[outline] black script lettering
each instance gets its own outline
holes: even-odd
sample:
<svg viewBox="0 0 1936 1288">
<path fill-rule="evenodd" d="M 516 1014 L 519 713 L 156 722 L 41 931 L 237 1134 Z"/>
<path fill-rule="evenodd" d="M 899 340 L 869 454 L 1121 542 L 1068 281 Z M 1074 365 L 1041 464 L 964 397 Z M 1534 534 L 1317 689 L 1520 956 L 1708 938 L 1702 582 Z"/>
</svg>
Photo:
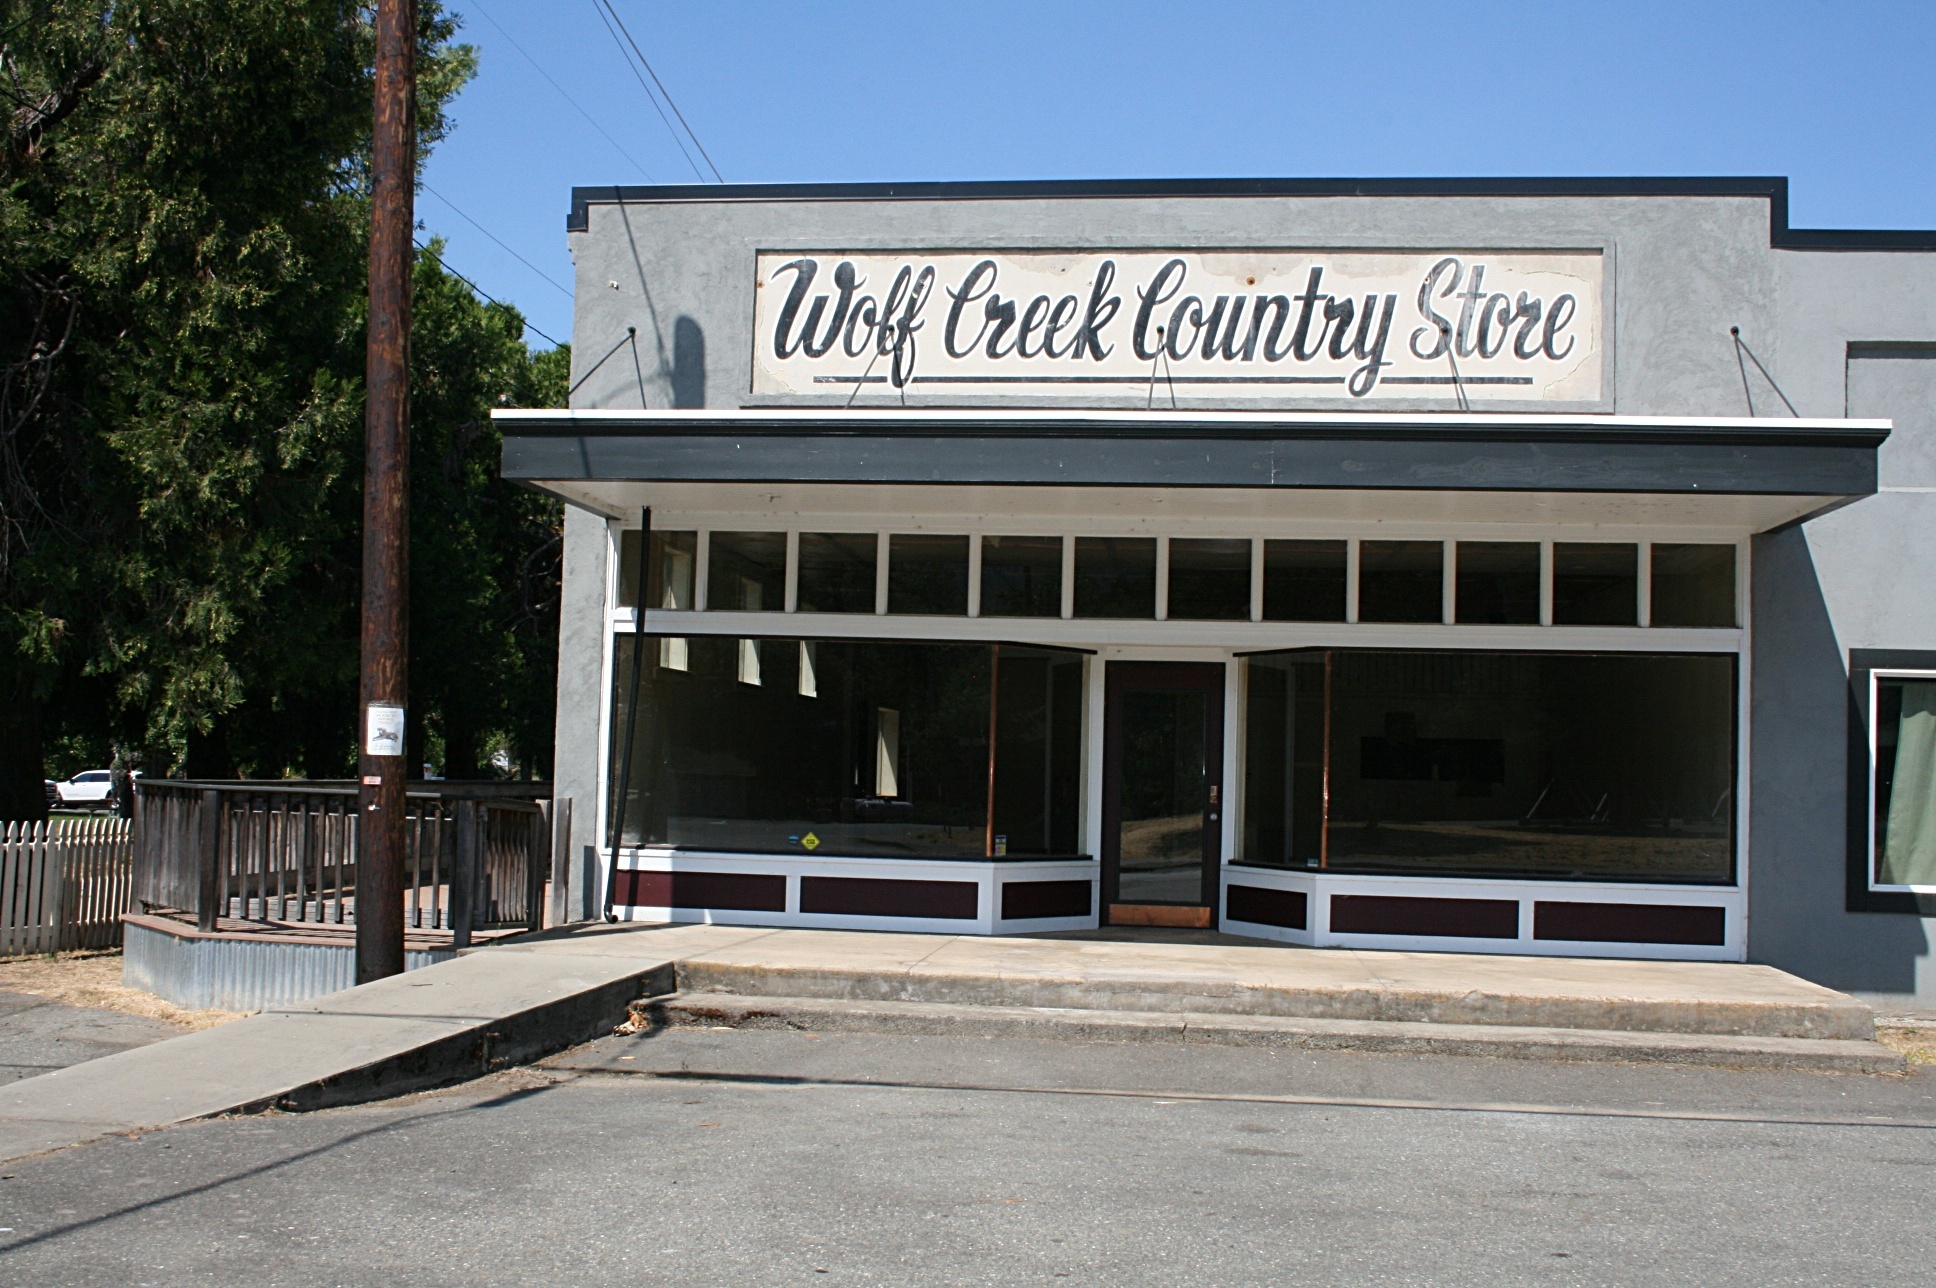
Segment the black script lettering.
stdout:
<svg viewBox="0 0 1936 1288">
<path fill-rule="evenodd" d="M 1251 322 L 1242 355 L 1245 362 L 1254 361 L 1261 333 L 1262 337 L 1266 362 L 1279 362 L 1289 350 L 1277 349 L 1277 342 L 1292 310 L 1289 299 L 1281 294 L 1267 297 L 1258 297 L 1252 309 Z M 1272 316 L 1268 332 L 1263 331 L 1266 312 Z"/>
<path fill-rule="evenodd" d="M 1569 323 L 1574 315 L 1576 304 L 1575 297 L 1570 294 L 1562 294 L 1555 299 L 1546 318 L 1541 348 L 1548 358 L 1558 360 L 1567 357 L 1574 346 L 1572 338 L 1568 338 L 1565 351 L 1555 349 L 1555 341 L 1559 334 Z"/>
<path fill-rule="evenodd" d="M 1441 298 L 1449 298 L 1457 288 L 1463 275 L 1462 263 L 1455 257 L 1447 256 L 1436 263 L 1422 282 L 1417 301 L 1418 312 L 1432 325 L 1418 327 L 1410 336 L 1409 347 L 1413 355 L 1422 360 L 1434 360 L 1444 355 L 1451 328 L 1449 321 L 1432 309 L 1431 302 L 1435 293 Z M 1429 334 L 1435 341 L 1429 350 L 1420 348 L 1420 339 Z M 1448 269 L 1452 277 L 1442 291 L 1437 289 L 1438 282 Z"/>
<path fill-rule="evenodd" d="M 1132 335 L 1133 348 L 1138 358 L 1147 361 L 1154 361 L 1160 350 L 1147 344 L 1148 327 L 1153 310 L 1173 297 L 1181 290 L 1186 270 L 1185 262 L 1180 258 L 1174 258 L 1166 263 L 1157 273 L 1146 290 L 1138 288 L 1140 302 Z"/>
<path fill-rule="evenodd" d="M 1352 351 L 1354 356 L 1364 360 L 1363 365 L 1353 372 L 1348 382 L 1348 390 L 1353 397 L 1364 397 L 1376 386 L 1382 366 L 1391 365 L 1383 360 L 1396 308 L 1397 294 L 1387 294 L 1384 298 L 1382 319 L 1378 325 L 1375 340 L 1368 340 L 1372 316 L 1376 311 L 1377 295 L 1367 296 Z"/>
<path fill-rule="evenodd" d="M 935 270 L 931 265 L 923 268 L 917 277 L 908 266 L 903 266 L 888 291 L 882 307 L 882 319 L 877 332 L 877 352 L 892 355 L 891 379 L 896 388 L 903 388 L 912 378 L 916 353 L 915 333 L 925 324 L 919 318 L 932 292 Z"/>
<path fill-rule="evenodd" d="M 1329 353 L 1334 360 L 1346 358 L 1349 332 L 1355 313 L 1354 301 L 1349 297 L 1327 299 L 1325 307 L 1325 324 L 1330 333 Z M 1375 296 L 1368 302 L 1375 305 Z M 1366 325 L 1371 320 L 1367 316 Z"/>
<path fill-rule="evenodd" d="M 1188 296 L 1179 302 L 1171 314 L 1165 347 L 1173 361 L 1180 361 L 1186 358 L 1198 335 L 1204 328 L 1202 302 L 1197 296 Z M 1183 328 L 1186 324 L 1192 328 L 1190 340 L 1186 341 L 1182 338 Z"/>
<path fill-rule="evenodd" d="M 1542 301 L 1523 291 L 1519 294 L 1515 316 L 1521 322 L 1513 345 L 1514 356 L 1525 361 L 1535 358 L 1540 354 L 1539 342 L 1535 332 L 1542 315 Z"/>
<path fill-rule="evenodd" d="M 871 295 L 863 295 L 856 302 L 849 315 L 842 344 L 843 351 L 848 358 L 856 358 L 866 351 L 872 342 L 879 315 L 876 303 Z"/>
<path fill-rule="evenodd" d="M 1462 302 L 1456 336 L 1456 352 L 1461 359 L 1473 355 L 1472 330 L 1476 302 L 1486 296 L 1482 285 L 1486 265 L 1476 263 L 1472 268 L 1467 289 L 1456 294 Z"/>
<path fill-rule="evenodd" d="M 1235 360 L 1239 353 L 1237 337 L 1247 297 L 1239 294 L 1232 302 L 1227 296 L 1218 296 L 1204 326 L 1202 356 L 1207 361 L 1219 353 L 1227 361 Z M 1223 321 L 1228 301 L 1228 322 Z"/>
<path fill-rule="evenodd" d="M 775 279 L 780 272 L 793 271 L 794 280 L 788 296 L 779 313 L 774 336 L 774 351 L 776 358 L 784 360 L 790 357 L 799 349 L 806 336 L 790 339 L 793 323 L 817 273 L 818 262 L 810 258 L 803 258 L 781 265 L 773 271 Z"/>
<path fill-rule="evenodd" d="M 1071 352 L 1072 357 L 1079 360 L 1086 353 L 1098 362 L 1105 360 L 1113 350 L 1113 346 L 1106 346 L 1101 342 L 1100 333 L 1114 317 L 1121 307 L 1121 298 L 1108 293 L 1116 272 L 1114 260 L 1106 260 L 1098 267 L 1097 276 L 1092 286 L 1088 305 Z"/>
<path fill-rule="evenodd" d="M 1075 295 L 1067 295 L 1057 302 L 1051 314 L 1045 331 L 1042 352 L 1052 359 L 1062 357 L 1079 342 L 1080 338 L 1058 349 L 1056 342 L 1058 336 L 1075 318 L 1081 305 Z"/>
<path fill-rule="evenodd" d="M 1032 353 L 1027 345 L 1031 334 L 1040 329 L 1050 307 L 1049 297 L 1042 295 L 1032 300 L 1022 315 L 1015 348 L 1016 353 L 1026 360 L 1043 352 L 1040 346 Z"/>
<path fill-rule="evenodd" d="M 988 339 L 985 352 L 989 359 L 1003 359 L 1015 350 L 1013 345 L 1006 348 L 1001 347 L 1002 340 L 1015 326 L 1017 314 L 1016 304 L 1011 300 L 1005 301 L 998 295 L 990 295 L 984 307 L 984 315 L 986 320 L 995 324 L 995 329 Z"/>
<path fill-rule="evenodd" d="M 1313 266 L 1310 271 L 1305 292 L 1294 297 L 1301 305 L 1299 319 L 1292 338 L 1291 350 L 1297 361 L 1308 361 L 1321 351 L 1324 337 L 1322 328 L 1309 349 L 1305 347 L 1315 306 L 1318 300 L 1329 300 L 1328 296 L 1319 291 L 1323 270 L 1322 266 Z"/>
<path fill-rule="evenodd" d="M 968 273 L 958 288 L 946 291 L 952 300 L 944 330 L 944 348 L 950 357 L 958 359 L 968 356 L 980 342 L 987 327 L 986 314 L 981 328 L 966 345 L 957 346 L 956 333 L 959 320 L 965 305 L 986 295 L 993 287 L 998 271 L 995 260 L 985 259 L 976 264 Z"/>
<path fill-rule="evenodd" d="M 1502 351 L 1506 343 L 1514 315 L 1514 307 L 1510 298 L 1502 293 L 1494 293 L 1487 298 L 1479 313 L 1476 348 L 1480 358 L 1492 358 Z M 1497 338 L 1492 337 L 1492 323 L 1496 316 L 1498 325 Z"/>
<path fill-rule="evenodd" d="M 802 348 L 808 357 L 817 359 L 829 352 L 840 338 L 857 287 L 864 279 L 857 281 L 855 268 L 850 261 L 843 260 L 834 270 L 834 281 L 839 293 L 833 314 L 827 325 L 823 338 L 816 343 L 813 337 L 819 330 L 826 299 L 824 295 L 816 297 L 811 305 L 801 338 Z"/>
</svg>

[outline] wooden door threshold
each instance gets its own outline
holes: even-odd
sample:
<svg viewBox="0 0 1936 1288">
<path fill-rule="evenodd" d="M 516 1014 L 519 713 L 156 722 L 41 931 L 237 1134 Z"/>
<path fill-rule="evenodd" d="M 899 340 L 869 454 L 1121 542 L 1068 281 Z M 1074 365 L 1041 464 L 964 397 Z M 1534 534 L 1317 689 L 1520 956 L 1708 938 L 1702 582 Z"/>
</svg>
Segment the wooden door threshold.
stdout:
<svg viewBox="0 0 1936 1288">
<path fill-rule="evenodd" d="M 1174 928 L 1211 929 L 1214 909 L 1205 906 L 1124 904 L 1116 903 L 1108 906 L 1108 924 L 1114 926 L 1140 926 Z"/>
</svg>

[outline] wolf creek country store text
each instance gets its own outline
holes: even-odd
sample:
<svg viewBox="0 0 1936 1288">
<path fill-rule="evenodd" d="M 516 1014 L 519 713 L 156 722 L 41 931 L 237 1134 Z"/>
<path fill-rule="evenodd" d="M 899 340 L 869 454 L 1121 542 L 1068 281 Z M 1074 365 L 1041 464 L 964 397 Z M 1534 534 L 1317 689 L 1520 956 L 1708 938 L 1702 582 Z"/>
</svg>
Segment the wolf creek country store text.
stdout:
<svg viewBox="0 0 1936 1288">
<path fill-rule="evenodd" d="M 996 934 L 1127 926 L 1207 928 L 1281 944 L 1767 962 L 1836 987 L 1936 996 L 1936 233 L 1790 229 L 1781 179 L 1150 182 L 577 189 L 568 222 L 577 286 L 570 410 L 500 411 L 504 475 L 566 502 L 556 768 L 575 917 Z"/>
</svg>

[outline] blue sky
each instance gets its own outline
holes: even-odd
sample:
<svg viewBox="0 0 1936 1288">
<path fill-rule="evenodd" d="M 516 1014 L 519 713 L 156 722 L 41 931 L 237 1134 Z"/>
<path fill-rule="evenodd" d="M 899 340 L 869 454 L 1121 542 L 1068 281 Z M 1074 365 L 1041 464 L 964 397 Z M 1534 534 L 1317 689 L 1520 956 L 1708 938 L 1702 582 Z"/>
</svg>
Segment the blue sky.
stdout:
<svg viewBox="0 0 1936 1288">
<path fill-rule="evenodd" d="M 727 182 L 1120 177 L 1758 174 L 1791 178 L 1791 222 L 1802 227 L 1936 227 L 1936 5 L 1840 2 L 1524 4 L 1078 3 L 921 3 L 612 2 Z M 431 158 L 417 214 L 426 232 L 448 237 L 447 262 L 554 338 L 569 339 L 571 270 L 563 225 L 572 185 L 695 181 L 694 166 L 677 146 L 590 0 L 449 0 L 483 66 L 455 106 L 456 129 Z"/>
</svg>

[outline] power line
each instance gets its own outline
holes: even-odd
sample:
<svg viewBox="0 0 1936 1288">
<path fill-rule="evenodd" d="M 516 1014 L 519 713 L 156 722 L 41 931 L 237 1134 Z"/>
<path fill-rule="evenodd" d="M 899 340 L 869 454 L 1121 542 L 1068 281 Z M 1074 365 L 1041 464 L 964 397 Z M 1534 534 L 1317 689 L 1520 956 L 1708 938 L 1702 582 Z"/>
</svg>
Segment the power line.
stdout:
<svg viewBox="0 0 1936 1288">
<path fill-rule="evenodd" d="M 557 82 L 515 39 L 511 34 L 474 0 L 471 0 L 471 7 L 484 16 L 525 59 L 571 105 L 629 162 L 634 166 L 649 183 L 658 183 L 650 171 L 629 154 L 610 133 Z"/>
<path fill-rule="evenodd" d="M 562 347 L 563 343 L 545 333 L 528 320 L 517 307 L 494 299 L 474 282 L 449 266 L 434 249 L 422 241 L 413 239 L 418 249 L 435 260 L 441 269 L 464 284 L 489 304 L 511 309 L 516 312 L 524 327 L 535 333 L 555 347 Z"/>
<path fill-rule="evenodd" d="M 704 177 L 658 100 L 634 63 L 620 35 L 600 0 L 592 0 L 595 9 L 618 48 L 627 67 L 638 80 L 648 100 L 655 109 L 697 178 L 703 183 Z"/>
<path fill-rule="evenodd" d="M 541 270 L 459 208 L 426 182 L 423 187 L 466 221 L 536 274 L 552 285 L 568 298 L 573 298 L 573 293 Z"/>
<path fill-rule="evenodd" d="M 605 0 L 607 8 L 611 10 L 612 16 L 648 73 L 698 151 L 713 173 L 716 182 L 724 183 L 722 176 L 666 88 L 626 27 L 611 0 Z"/>
<path fill-rule="evenodd" d="M 599 10 L 602 19 L 609 17 L 606 26 L 620 46 L 621 54 L 631 67 L 631 57 L 627 55 L 627 45 L 658 91 L 657 97 L 637 68 L 633 69 L 644 90 L 697 177 L 704 183 L 705 176 L 686 148 L 679 130 L 675 129 L 659 103 L 659 97 L 663 97 L 665 104 L 670 107 L 684 133 L 712 171 L 716 182 L 724 182 L 722 176 L 673 99 L 624 23 L 611 0 L 593 0 L 595 9 Z"/>
</svg>

